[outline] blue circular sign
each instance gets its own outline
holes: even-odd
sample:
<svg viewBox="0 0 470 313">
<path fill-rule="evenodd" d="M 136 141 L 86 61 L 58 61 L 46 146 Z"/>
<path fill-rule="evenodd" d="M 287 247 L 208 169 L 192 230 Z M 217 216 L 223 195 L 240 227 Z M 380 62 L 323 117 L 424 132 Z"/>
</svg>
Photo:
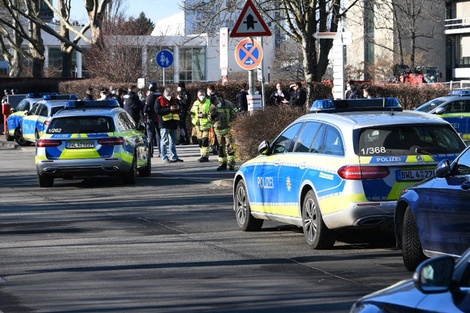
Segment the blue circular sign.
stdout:
<svg viewBox="0 0 470 313">
<path fill-rule="evenodd" d="M 170 67 L 173 63 L 174 60 L 172 52 L 171 52 L 167 50 L 163 50 L 159 51 L 156 57 L 156 62 L 160 67 L 165 68 Z"/>
</svg>

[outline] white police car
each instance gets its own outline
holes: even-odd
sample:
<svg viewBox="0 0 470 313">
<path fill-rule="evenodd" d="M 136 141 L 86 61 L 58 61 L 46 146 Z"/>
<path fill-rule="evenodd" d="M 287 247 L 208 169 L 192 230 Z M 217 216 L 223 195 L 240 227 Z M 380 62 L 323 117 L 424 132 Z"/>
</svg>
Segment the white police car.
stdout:
<svg viewBox="0 0 470 313">
<path fill-rule="evenodd" d="M 44 134 L 36 143 L 36 154 L 35 158 L 39 187 L 52 187 L 55 178 L 80 178 L 90 176 L 121 176 L 126 184 L 134 184 L 137 176 L 151 176 L 151 161 L 148 141 L 146 135 L 137 129 L 132 119 L 124 109 L 120 108 L 116 100 L 105 100 L 103 101 L 71 101 L 67 103 L 65 108 L 53 116 Z"/>
<path fill-rule="evenodd" d="M 323 110 L 331 113 L 313 113 L 302 116 L 289 125 L 272 143 L 262 142 L 259 148 L 260 155 L 242 165 L 234 178 L 233 188 L 234 208 L 238 225 L 243 230 L 260 230 L 264 220 L 277 221 L 302 227 L 308 245 L 313 248 L 331 248 L 336 241 L 335 230 L 352 227 L 371 228 L 393 225 L 393 217 L 396 201 L 403 189 L 433 175 L 434 167 L 443 159 L 453 159 L 465 148 L 465 144 L 451 125 L 442 119 L 428 114 L 402 110 L 396 99 L 354 100 L 323 100 L 315 102 L 311 111 L 315 112 Z"/>
</svg>

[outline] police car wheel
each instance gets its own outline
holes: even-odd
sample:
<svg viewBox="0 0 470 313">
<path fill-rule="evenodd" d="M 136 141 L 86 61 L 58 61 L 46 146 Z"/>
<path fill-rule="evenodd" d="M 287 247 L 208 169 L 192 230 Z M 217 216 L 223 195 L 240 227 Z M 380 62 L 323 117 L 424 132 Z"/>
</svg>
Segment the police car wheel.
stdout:
<svg viewBox="0 0 470 313">
<path fill-rule="evenodd" d="M 333 232 L 327 228 L 328 227 L 324 224 L 318 202 L 313 191 L 309 190 L 305 196 L 303 203 L 302 210 L 302 218 L 303 232 L 307 242 L 310 248 L 315 249 L 326 249 L 331 248 L 334 244 L 336 240 Z"/>
<path fill-rule="evenodd" d="M 410 207 L 407 207 L 404 216 L 402 235 L 402 255 L 405 268 L 410 271 L 414 271 L 419 264 L 426 259 L 426 257 L 423 252 L 415 219 L 412 211 Z"/>
<path fill-rule="evenodd" d="M 23 136 L 22 132 L 21 127 L 19 127 L 15 129 L 14 136 L 16 142 L 21 146 L 25 146 L 30 145 L 30 142 L 26 141 Z"/>
<path fill-rule="evenodd" d="M 38 181 L 39 187 L 51 187 L 53 186 L 54 178 L 49 176 L 46 176 L 38 174 Z"/>
<path fill-rule="evenodd" d="M 146 166 L 139 169 L 139 176 L 142 177 L 150 177 L 151 175 L 151 159 L 149 154 L 147 158 L 147 162 Z"/>
<path fill-rule="evenodd" d="M 137 158 L 135 154 L 134 155 L 132 165 L 129 171 L 125 174 L 123 178 L 125 184 L 135 184 L 137 180 Z"/>
<path fill-rule="evenodd" d="M 263 224 L 264 220 L 255 218 L 251 215 L 251 211 L 250 204 L 248 198 L 247 189 L 245 184 L 243 180 L 239 180 L 236 186 L 235 191 L 235 208 L 236 220 L 239 227 L 244 231 L 255 231 L 260 230 Z"/>
</svg>

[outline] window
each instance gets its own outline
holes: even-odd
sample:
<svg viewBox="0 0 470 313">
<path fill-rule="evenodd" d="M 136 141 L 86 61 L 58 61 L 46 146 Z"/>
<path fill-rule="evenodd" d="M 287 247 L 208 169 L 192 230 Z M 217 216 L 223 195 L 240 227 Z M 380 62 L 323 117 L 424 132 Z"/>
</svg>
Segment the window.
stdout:
<svg viewBox="0 0 470 313">
<path fill-rule="evenodd" d="M 291 126 L 282 133 L 275 141 L 272 146 L 273 148 L 273 153 L 282 153 L 291 151 L 294 140 L 299 131 L 303 124 L 302 123 L 298 123 Z"/>
<path fill-rule="evenodd" d="M 323 153 L 332 155 L 336 155 L 340 156 L 344 155 L 344 149 L 343 144 L 340 133 L 337 129 L 331 126 L 327 126 L 325 136 L 323 148 L 321 151 Z"/>
<path fill-rule="evenodd" d="M 308 152 L 310 151 L 310 147 L 312 143 L 316 137 L 319 129 L 320 129 L 321 124 L 316 122 L 307 122 L 304 127 L 301 134 L 297 140 L 295 146 L 293 150 L 295 152 Z"/>
<path fill-rule="evenodd" d="M 179 50 L 179 79 L 184 82 L 205 81 L 206 79 L 206 71 L 205 56 L 206 52 L 204 47 L 184 47 Z"/>
<path fill-rule="evenodd" d="M 73 117 L 61 118 L 53 119 L 47 130 L 48 134 L 60 133 L 64 134 L 79 133 L 98 133 L 113 132 L 114 128 L 111 117 L 97 116 L 84 116 L 82 117 Z"/>
</svg>

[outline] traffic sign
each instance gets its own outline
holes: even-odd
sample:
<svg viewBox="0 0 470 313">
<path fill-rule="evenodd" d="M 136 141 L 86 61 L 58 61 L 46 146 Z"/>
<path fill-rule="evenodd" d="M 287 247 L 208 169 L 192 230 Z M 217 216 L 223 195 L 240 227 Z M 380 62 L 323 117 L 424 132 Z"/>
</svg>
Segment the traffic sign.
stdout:
<svg viewBox="0 0 470 313">
<path fill-rule="evenodd" d="M 242 68 L 246 70 L 252 70 L 258 67 L 261 63 L 263 56 L 263 50 L 261 44 L 257 41 L 250 38 L 245 38 L 236 46 L 235 51 L 235 59 L 238 65 Z"/>
<path fill-rule="evenodd" d="M 247 1 L 233 29 L 230 34 L 230 37 L 236 37 L 259 36 L 271 36 L 271 32 L 254 5 L 251 0 L 247 0 Z"/>
<path fill-rule="evenodd" d="M 156 57 L 156 62 L 160 67 L 165 68 L 169 67 L 173 64 L 173 60 L 174 60 L 172 52 L 171 52 L 167 50 L 162 50 L 160 51 L 159 51 Z"/>
</svg>

